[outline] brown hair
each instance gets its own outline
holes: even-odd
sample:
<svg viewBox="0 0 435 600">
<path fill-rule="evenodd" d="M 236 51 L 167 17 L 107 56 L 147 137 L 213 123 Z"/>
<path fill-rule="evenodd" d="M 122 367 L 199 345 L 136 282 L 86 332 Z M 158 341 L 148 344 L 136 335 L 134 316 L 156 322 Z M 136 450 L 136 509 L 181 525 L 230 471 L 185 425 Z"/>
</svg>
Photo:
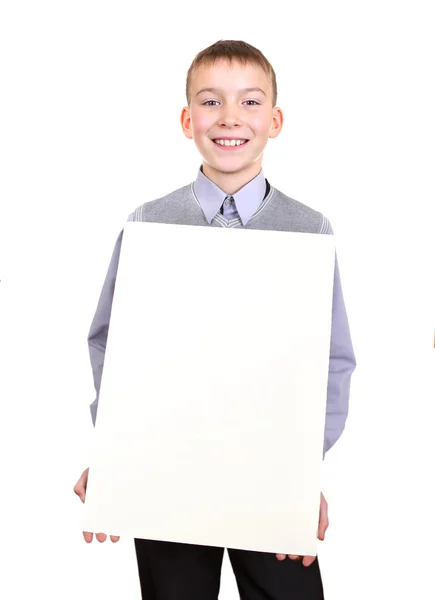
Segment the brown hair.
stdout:
<svg viewBox="0 0 435 600">
<path fill-rule="evenodd" d="M 218 59 L 228 59 L 231 65 L 233 60 L 241 62 L 243 66 L 249 63 L 261 67 L 269 78 L 272 89 L 272 106 L 275 107 L 277 100 L 277 87 L 275 71 L 270 63 L 262 53 L 262 52 L 253 46 L 243 41 L 231 40 L 219 40 L 196 55 L 187 73 L 186 86 L 186 99 L 189 106 L 191 101 L 190 91 L 193 75 L 200 65 L 213 65 Z"/>
</svg>

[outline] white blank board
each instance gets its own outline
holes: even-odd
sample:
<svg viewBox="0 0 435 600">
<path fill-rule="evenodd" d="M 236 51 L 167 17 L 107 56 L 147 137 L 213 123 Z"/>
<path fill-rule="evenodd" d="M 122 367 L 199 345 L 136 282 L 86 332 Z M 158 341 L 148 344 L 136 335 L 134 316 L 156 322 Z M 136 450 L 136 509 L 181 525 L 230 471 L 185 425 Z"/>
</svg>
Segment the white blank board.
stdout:
<svg viewBox="0 0 435 600">
<path fill-rule="evenodd" d="M 98 533 L 285 554 L 316 555 L 329 359 L 335 249 L 333 235 L 222 228 L 128 221 L 125 225 L 109 329 L 84 510 L 83 530 Z"/>
</svg>

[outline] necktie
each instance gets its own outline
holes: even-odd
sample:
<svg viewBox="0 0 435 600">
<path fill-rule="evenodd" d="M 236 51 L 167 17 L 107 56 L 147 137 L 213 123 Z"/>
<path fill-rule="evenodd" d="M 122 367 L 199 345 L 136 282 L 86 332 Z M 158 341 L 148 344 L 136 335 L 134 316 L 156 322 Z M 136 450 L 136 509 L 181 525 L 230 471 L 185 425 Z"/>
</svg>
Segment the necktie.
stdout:
<svg viewBox="0 0 435 600">
<path fill-rule="evenodd" d="M 222 205 L 220 211 L 223 216 L 224 212 L 224 206 L 230 206 L 231 204 L 234 200 L 233 196 L 226 196 Z"/>
</svg>

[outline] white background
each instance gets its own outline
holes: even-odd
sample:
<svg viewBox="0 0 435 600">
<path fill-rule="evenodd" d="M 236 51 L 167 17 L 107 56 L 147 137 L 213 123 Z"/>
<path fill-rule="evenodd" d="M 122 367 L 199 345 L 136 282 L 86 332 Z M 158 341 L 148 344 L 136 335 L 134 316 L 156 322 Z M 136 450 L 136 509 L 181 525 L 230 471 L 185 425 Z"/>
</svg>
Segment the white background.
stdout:
<svg viewBox="0 0 435 600">
<path fill-rule="evenodd" d="M 94 393 L 86 339 L 117 235 L 129 215 L 139 204 L 162 196 L 194 180 L 202 160 L 193 142 L 183 136 L 179 120 L 185 102 L 184 87 L 187 70 L 196 53 L 219 39 L 242 39 L 261 49 L 274 66 L 278 84 L 278 101 L 285 118 L 282 134 L 267 145 L 263 166 L 267 179 L 282 192 L 326 214 L 334 228 L 345 299 L 358 366 L 352 379 L 349 419 L 344 434 L 325 459 L 323 491 L 329 503 L 330 526 L 318 552 L 327 600 L 434 597 L 435 585 L 430 575 L 434 560 L 433 479 L 434 363 L 435 298 L 433 276 L 435 94 L 433 88 L 434 24 L 430 2 L 220 3 L 159 4 L 151 13 L 144 2 L 4 2 L 0 11 L 1 111 L 0 301 L 2 502 L 1 527 L 3 562 L 0 596 L 6 598 L 43 597 L 47 599 L 140 598 L 133 540 L 86 544 L 79 529 L 82 505 L 71 489 L 87 465 L 93 430 L 89 409 Z M 238 599 L 234 578 L 225 556 L 220 600 Z"/>
</svg>

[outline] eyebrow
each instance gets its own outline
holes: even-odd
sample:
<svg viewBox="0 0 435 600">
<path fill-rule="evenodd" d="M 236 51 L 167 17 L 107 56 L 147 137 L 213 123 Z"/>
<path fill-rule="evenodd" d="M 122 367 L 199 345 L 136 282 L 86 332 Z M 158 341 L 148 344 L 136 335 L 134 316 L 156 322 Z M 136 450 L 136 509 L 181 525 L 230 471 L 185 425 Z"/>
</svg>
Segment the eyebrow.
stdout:
<svg viewBox="0 0 435 600">
<path fill-rule="evenodd" d="M 261 93 L 265 96 L 267 95 L 266 94 L 261 88 L 257 87 L 250 87 L 248 88 L 244 88 L 240 90 L 241 94 L 243 92 L 254 92 L 256 91 Z M 197 96 L 203 92 L 208 92 L 219 93 L 222 91 L 221 90 L 217 88 L 210 87 L 208 88 L 203 88 L 197 92 L 196 96 Z"/>
</svg>

